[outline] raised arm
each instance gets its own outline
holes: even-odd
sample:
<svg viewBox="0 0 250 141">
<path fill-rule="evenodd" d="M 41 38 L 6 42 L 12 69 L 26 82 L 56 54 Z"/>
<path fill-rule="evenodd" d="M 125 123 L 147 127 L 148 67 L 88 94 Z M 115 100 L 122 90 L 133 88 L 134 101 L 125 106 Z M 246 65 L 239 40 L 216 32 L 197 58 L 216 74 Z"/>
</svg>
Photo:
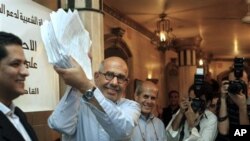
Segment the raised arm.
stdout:
<svg viewBox="0 0 250 141">
<path fill-rule="evenodd" d="M 80 93 L 75 88 L 75 90 L 70 87 L 67 87 L 67 88 L 64 95 L 55 109 L 49 117 L 48 119 L 48 123 L 49 127 L 61 133 L 68 135 L 72 135 L 74 134 L 76 130 L 78 113 L 79 113 L 80 99 L 81 97 L 76 93 Z"/>
</svg>

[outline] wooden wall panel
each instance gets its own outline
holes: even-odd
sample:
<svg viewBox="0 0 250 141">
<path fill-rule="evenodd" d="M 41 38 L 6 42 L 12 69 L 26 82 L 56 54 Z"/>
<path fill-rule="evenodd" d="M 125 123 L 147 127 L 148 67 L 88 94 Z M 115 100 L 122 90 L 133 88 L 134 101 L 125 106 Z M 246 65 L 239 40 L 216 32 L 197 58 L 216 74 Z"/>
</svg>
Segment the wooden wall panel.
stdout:
<svg viewBox="0 0 250 141">
<path fill-rule="evenodd" d="M 35 131 L 38 137 L 39 141 L 59 141 L 60 137 L 60 134 L 53 130 L 49 128 L 48 123 L 47 125 L 47 120 L 49 116 L 52 112 L 53 111 L 43 111 L 41 112 L 27 112 L 26 115 L 29 123 L 31 124 Z"/>
</svg>

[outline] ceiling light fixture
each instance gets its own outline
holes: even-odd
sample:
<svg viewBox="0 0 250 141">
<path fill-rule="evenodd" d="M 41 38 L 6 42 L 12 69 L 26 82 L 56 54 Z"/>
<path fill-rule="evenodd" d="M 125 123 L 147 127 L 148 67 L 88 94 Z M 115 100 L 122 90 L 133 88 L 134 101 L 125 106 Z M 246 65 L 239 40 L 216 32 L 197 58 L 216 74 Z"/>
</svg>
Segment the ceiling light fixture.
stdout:
<svg viewBox="0 0 250 141">
<path fill-rule="evenodd" d="M 152 38 L 152 43 L 157 46 L 157 49 L 163 52 L 170 49 L 174 47 L 174 41 L 176 38 L 176 36 L 172 33 L 173 29 L 171 28 L 169 19 L 165 19 L 166 15 L 166 14 L 162 13 L 164 14 L 160 14 L 160 19 L 161 20 L 157 21 L 157 26 L 155 32 L 155 36 L 156 37 Z"/>
</svg>

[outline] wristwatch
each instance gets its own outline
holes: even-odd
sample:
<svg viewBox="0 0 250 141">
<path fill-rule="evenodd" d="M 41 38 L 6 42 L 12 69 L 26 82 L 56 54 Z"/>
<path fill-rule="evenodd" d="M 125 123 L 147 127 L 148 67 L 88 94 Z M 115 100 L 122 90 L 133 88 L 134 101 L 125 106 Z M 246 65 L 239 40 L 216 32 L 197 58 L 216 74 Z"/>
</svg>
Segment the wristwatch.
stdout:
<svg viewBox="0 0 250 141">
<path fill-rule="evenodd" d="M 91 100 L 94 96 L 94 92 L 96 88 L 97 87 L 94 87 L 86 91 L 84 95 L 81 97 L 86 101 L 87 101 Z"/>
</svg>

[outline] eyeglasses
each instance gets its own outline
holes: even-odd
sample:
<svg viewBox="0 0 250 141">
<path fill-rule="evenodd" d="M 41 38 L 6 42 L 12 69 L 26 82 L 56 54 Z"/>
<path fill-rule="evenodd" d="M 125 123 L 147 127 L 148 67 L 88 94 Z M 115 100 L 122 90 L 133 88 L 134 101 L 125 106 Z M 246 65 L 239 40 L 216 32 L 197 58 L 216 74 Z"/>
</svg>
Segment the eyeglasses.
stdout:
<svg viewBox="0 0 250 141">
<path fill-rule="evenodd" d="M 116 74 L 113 72 L 108 72 L 104 73 L 102 72 L 98 72 L 103 75 L 104 75 L 106 80 L 111 81 L 115 76 L 117 79 L 118 83 L 122 84 L 123 83 L 124 83 L 128 81 L 128 78 L 125 78 L 127 77 L 121 74 Z"/>
</svg>

